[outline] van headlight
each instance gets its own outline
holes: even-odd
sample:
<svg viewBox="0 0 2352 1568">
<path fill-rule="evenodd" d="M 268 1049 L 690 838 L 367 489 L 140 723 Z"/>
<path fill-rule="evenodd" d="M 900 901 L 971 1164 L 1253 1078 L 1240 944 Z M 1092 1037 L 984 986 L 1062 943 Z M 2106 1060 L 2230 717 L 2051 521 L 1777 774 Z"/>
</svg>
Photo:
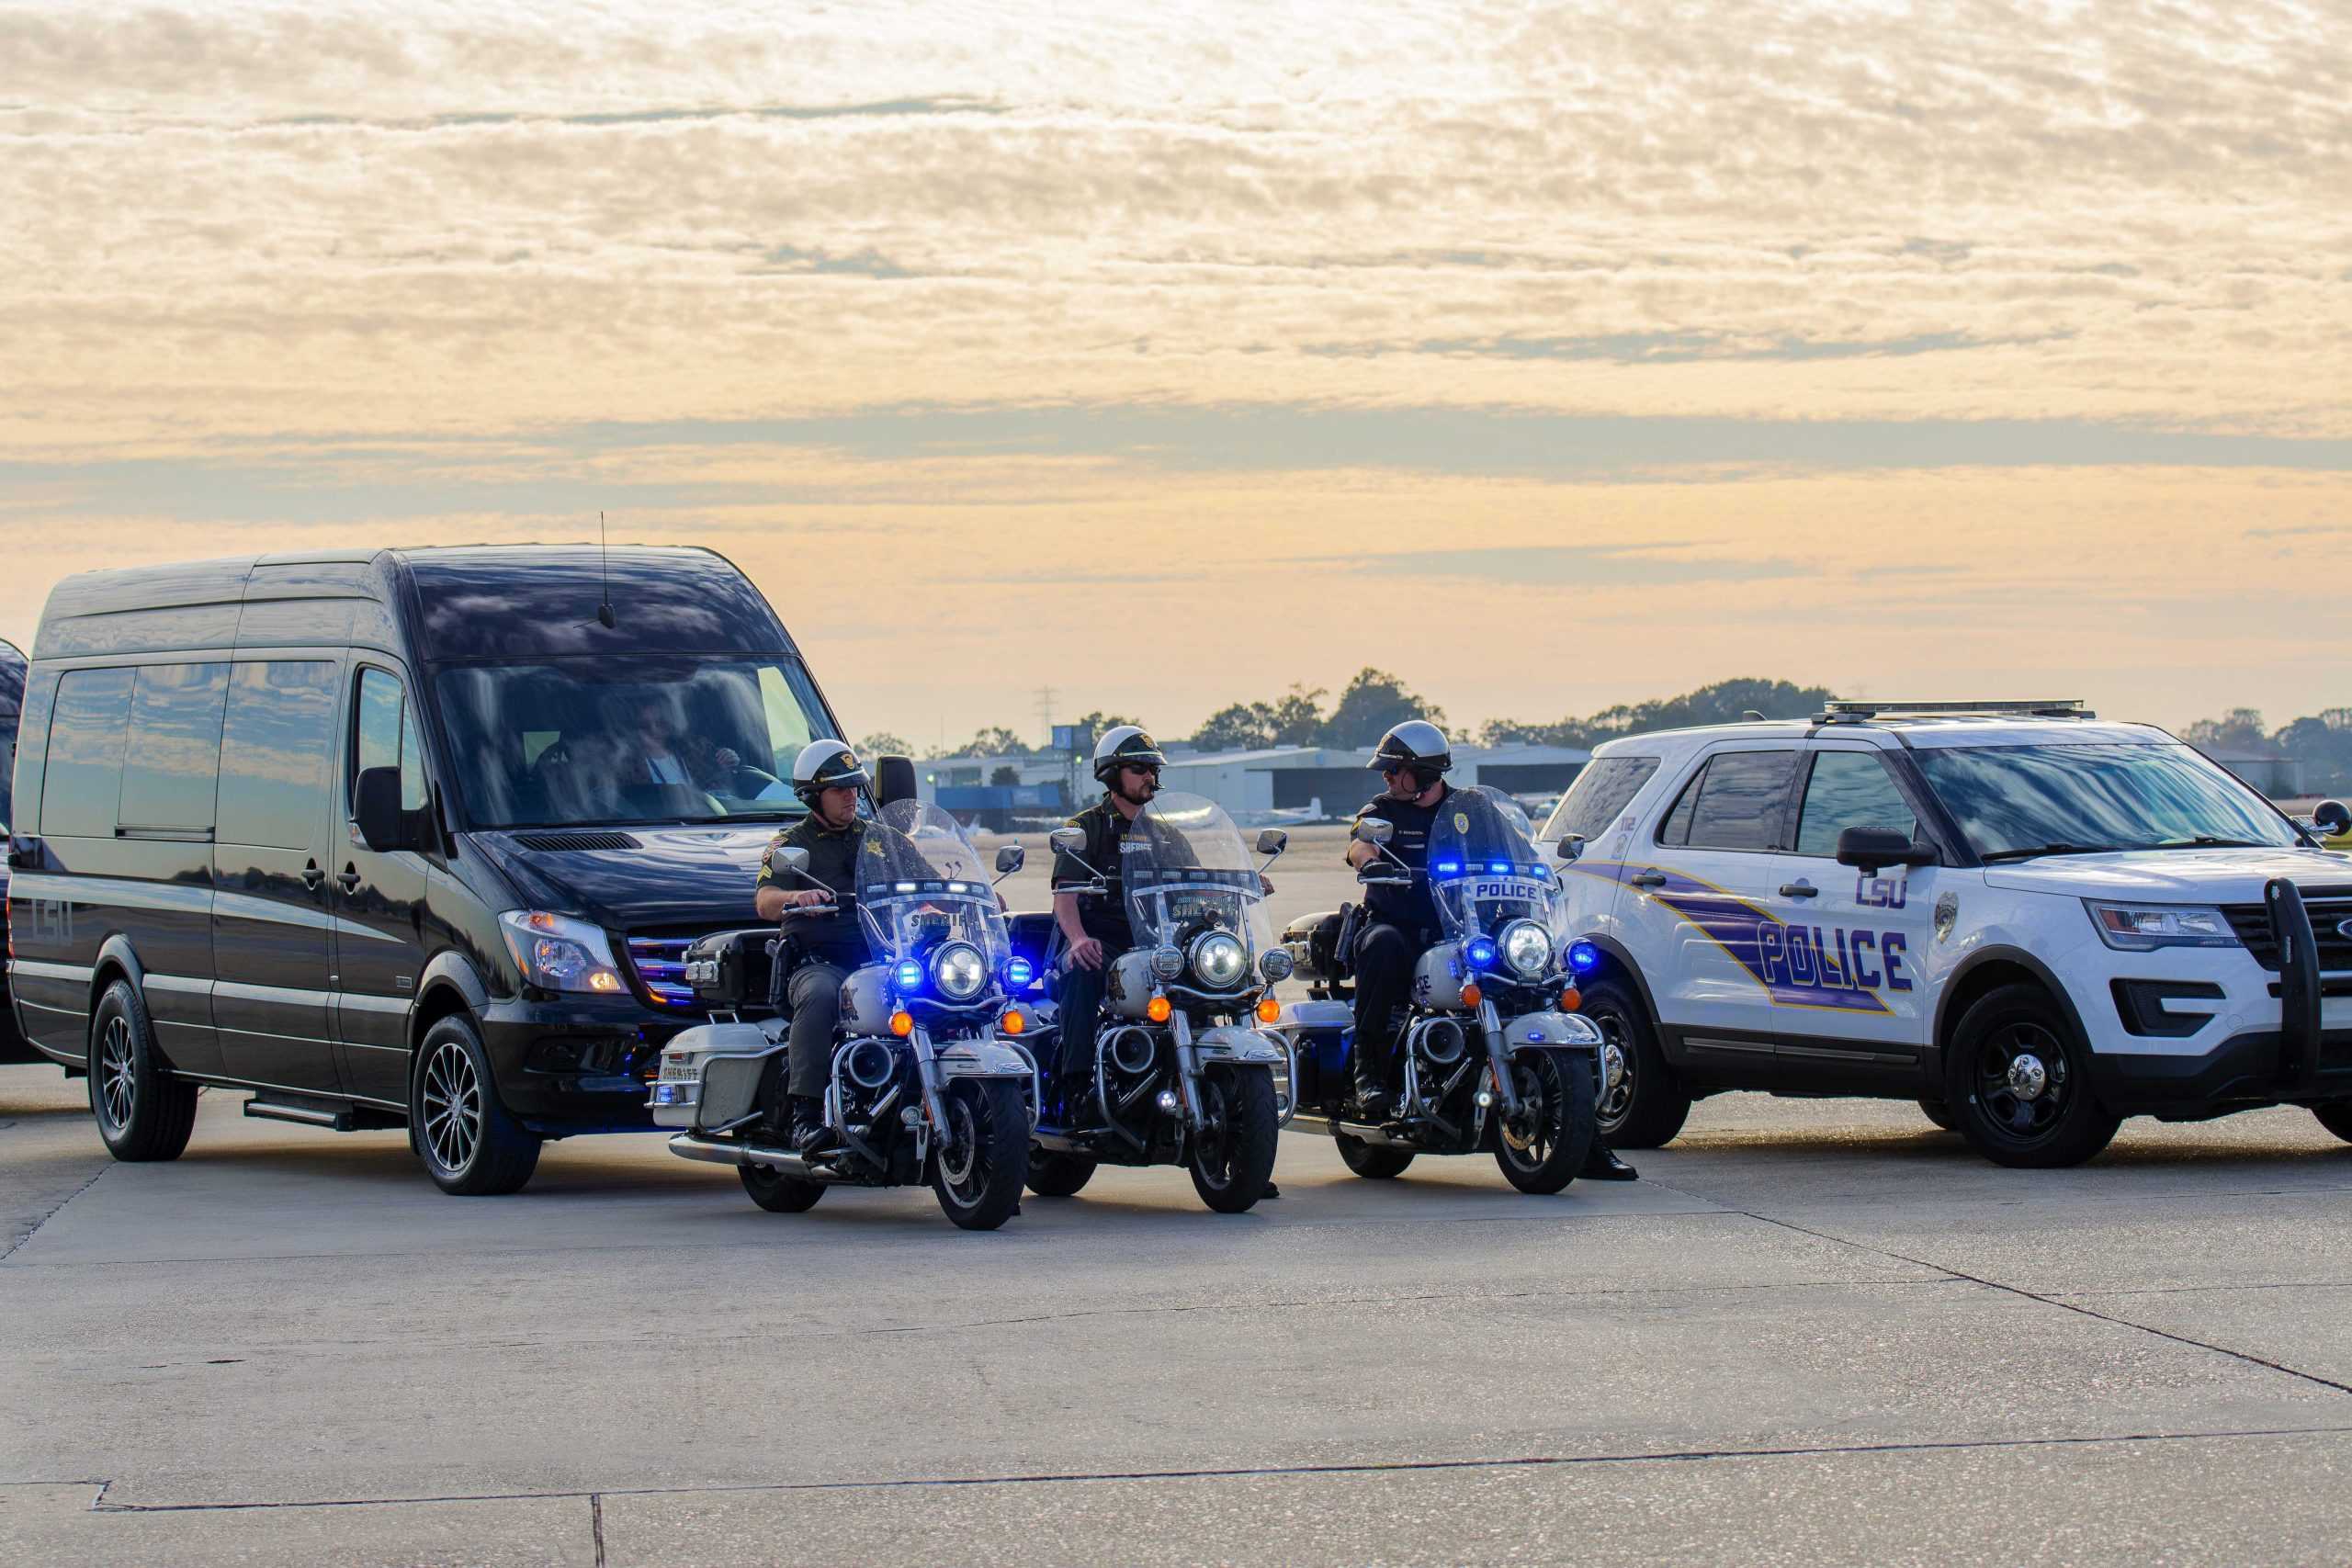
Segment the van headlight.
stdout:
<svg viewBox="0 0 2352 1568">
<path fill-rule="evenodd" d="M 2120 951 L 2143 952 L 2177 947 L 2226 948 L 2243 945 L 2222 910 L 2214 907 L 2133 904 L 2085 900 L 2086 908 L 2106 945 Z"/>
<path fill-rule="evenodd" d="M 978 995 L 988 983 L 989 968 L 980 953 L 969 943 L 957 942 L 944 944 L 933 956 L 931 967 L 933 986 L 942 997 L 952 1002 L 967 1001 Z"/>
<path fill-rule="evenodd" d="M 1510 921 L 1500 934 L 1499 947 L 1505 963 L 1518 976 L 1529 979 L 1540 978 L 1551 965 L 1553 946 L 1548 931 L 1533 921 L 1522 919 Z"/>
<path fill-rule="evenodd" d="M 545 911 L 512 910 L 499 914 L 502 933 L 526 984 L 548 990 L 616 995 L 627 992 L 605 931 L 587 922 Z"/>
<path fill-rule="evenodd" d="M 1227 989 L 1239 983 L 1248 971 L 1248 951 L 1238 939 L 1227 932 L 1209 932 L 1196 939 L 1191 948 L 1190 962 L 1193 972 L 1203 984 L 1212 989 Z"/>
</svg>

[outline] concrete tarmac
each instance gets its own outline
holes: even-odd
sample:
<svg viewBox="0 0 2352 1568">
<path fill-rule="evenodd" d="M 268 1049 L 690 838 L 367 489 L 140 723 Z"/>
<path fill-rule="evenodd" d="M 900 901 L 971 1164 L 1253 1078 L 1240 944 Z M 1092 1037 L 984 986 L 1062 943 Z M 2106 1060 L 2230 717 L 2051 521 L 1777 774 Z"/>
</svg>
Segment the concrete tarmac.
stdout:
<svg viewBox="0 0 2352 1568">
<path fill-rule="evenodd" d="M 92 1130 L 81 1086 L 45 1067 L 0 1067 L 0 1562 L 605 1563 L 883 1561 L 1039 1562 L 2341 1562 L 2352 1526 L 2352 1149 L 2291 1109 L 2183 1128 L 2133 1122 L 2103 1157 L 2075 1171 L 2018 1173 L 1985 1165 L 1906 1105 L 1724 1096 L 1702 1103 L 1674 1146 L 1634 1156 L 1644 1180 L 1523 1198 L 1485 1159 L 1422 1160 L 1393 1183 L 1353 1179 L 1322 1138 L 1283 1137 L 1281 1200 L 1235 1218 L 1204 1212 L 1182 1173 L 1105 1170 L 1075 1200 L 1037 1200 L 993 1235 L 955 1231 L 927 1192 L 835 1191 L 801 1217 L 753 1209 L 729 1171 L 674 1159 L 653 1135 L 552 1145 L 524 1194 L 459 1201 L 431 1188 L 395 1134 L 336 1135 L 240 1118 L 238 1094 L 208 1092 L 188 1154 L 170 1165 L 114 1165 Z"/>
</svg>

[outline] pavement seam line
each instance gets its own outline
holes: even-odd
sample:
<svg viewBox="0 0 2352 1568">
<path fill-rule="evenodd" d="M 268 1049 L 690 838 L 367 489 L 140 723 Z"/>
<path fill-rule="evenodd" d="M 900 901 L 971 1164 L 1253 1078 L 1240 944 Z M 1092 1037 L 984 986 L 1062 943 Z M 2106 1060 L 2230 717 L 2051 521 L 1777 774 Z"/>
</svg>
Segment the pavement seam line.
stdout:
<svg viewBox="0 0 2352 1568">
<path fill-rule="evenodd" d="M 4 1262 L 34 1237 L 43 1226 L 114 1168 L 113 1163 L 102 1167 L 64 1198 L 39 1216 L 21 1236 L 17 1237 L 5 1250 L 0 1250 L 0 1262 Z"/>
<path fill-rule="evenodd" d="M 601 1493 L 592 1493 L 589 1497 L 594 1551 L 594 1562 L 596 1568 L 606 1568 L 607 1558 Z"/>
<path fill-rule="evenodd" d="M 1483 1459 L 1392 1461 L 1092 1472 L 1050 1472 L 865 1480 L 763 1483 L 287 1501 L 146 1504 L 102 1502 L 113 1481 L 103 1482 L 92 1511 L 112 1513 L 230 1512 L 589 1499 L 600 1521 L 604 1499 L 613 1498 L 1111 1483 L 1368 1475 L 1427 1472 L 1591 1467 L 1636 1464 L 2037 1449 L 2352 1436 L 2352 1425 L 2307 1427 L 2234 1429 L 2207 1432 L 2150 1432 L 1715 1450 L 1689 1450 L 1588 1455 L 1527 1455 Z"/>
<path fill-rule="evenodd" d="M 1864 1243 L 1845 1238 L 1765 1215 L 1750 1213 L 1751 1218 L 1803 1235 L 1919 1267 L 1936 1269 L 1952 1278 L 2076 1314 L 2095 1321 L 2123 1327 L 2187 1347 L 2219 1354 L 2344 1393 L 2352 1394 L 2352 1384 L 2312 1373 L 2246 1351 L 2215 1344 L 2100 1312 L 2076 1303 Z"/>
</svg>

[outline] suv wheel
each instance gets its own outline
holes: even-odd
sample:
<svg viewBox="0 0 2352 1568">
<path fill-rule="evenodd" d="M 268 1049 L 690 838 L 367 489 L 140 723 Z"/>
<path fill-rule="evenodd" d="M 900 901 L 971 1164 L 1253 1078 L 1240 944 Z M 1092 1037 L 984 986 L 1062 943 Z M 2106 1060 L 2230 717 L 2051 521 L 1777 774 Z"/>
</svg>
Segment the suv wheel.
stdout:
<svg viewBox="0 0 2352 1568">
<path fill-rule="evenodd" d="M 115 1159 L 129 1162 L 167 1161 L 180 1156 L 190 1139 L 198 1103 L 198 1087 L 175 1077 L 155 1050 L 152 1026 L 139 991 L 128 979 L 117 979 L 106 989 L 91 1020 L 87 1081 L 91 1105 L 102 1140 Z"/>
<path fill-rule="evenodd" d="M 2313 1112 L 2323 1127 L 2341 1139 L 2352 1143 L 2352 1100 L 2342 1100 L 2312 1106 Z"/>
<path fill-rule="evenodd" d="M 1693 1103 L 1665 1060 L 1648 1014 L 1630 985 L 1611 978 L 1585 988 L 1579 1011 L 1591 1020 L 1603 1034 L 1602 1067 L 1605 1085 L 1598 1108 L 1598 1130 L 1602 1143 L 1614 1149 L 1660 1148 L 1679 1134 Z"/>
<path fill-rule="evenodd" d="M 461 1014 L 435 1021 L 421 1043 L 411 1089 L 411 1122 L 413 1141 L 430 1177 L 443 1190 L 457 1195 L 496 1195 L 518 1191 L 531 1178 L 539 1154 L 540 1140 L 515 1122 L 499 1101 L 485 1050 L 471 1021 Z"/>
<path fill-rule="evenodd" d="M 2074 1037 L 2072 1026 L 2041 987 L 2021 983 L 1998 987 L 1973 1004 L 1961 1020 L 1945 1055 L 1946 1102 L 1957 1118 L 1960 1132 L 1977 1151 L 1997 1163 L 2015 1168 L 2045 1168 L 2078 1165 L 2108 1146 L 2121 1122 L 2096 1100 L 2085 1069 L 2085 1053 Z"/>
</svg>

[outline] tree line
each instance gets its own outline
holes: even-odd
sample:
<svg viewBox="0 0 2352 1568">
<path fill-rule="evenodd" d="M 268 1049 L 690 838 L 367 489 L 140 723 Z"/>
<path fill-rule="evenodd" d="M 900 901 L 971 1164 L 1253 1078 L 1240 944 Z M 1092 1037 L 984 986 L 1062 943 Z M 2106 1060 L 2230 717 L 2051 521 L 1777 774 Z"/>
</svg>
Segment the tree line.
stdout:
<svg viewBox="0 0 2352 1568">
<path fill-rule="evenodd" d="M 2260 710 L 2235 707 L 2219 717 L 2194 721 L 2181 731 L 2181 739 L 2208 750 L 2227 755 L 2290 759 L 2299 764 L 2304 790 L 2325 794 L 2352 789 L 2352 707 L 2338 706 L 2294 720 L 2274 730 L 2267 730 Z"/>
</svg>

